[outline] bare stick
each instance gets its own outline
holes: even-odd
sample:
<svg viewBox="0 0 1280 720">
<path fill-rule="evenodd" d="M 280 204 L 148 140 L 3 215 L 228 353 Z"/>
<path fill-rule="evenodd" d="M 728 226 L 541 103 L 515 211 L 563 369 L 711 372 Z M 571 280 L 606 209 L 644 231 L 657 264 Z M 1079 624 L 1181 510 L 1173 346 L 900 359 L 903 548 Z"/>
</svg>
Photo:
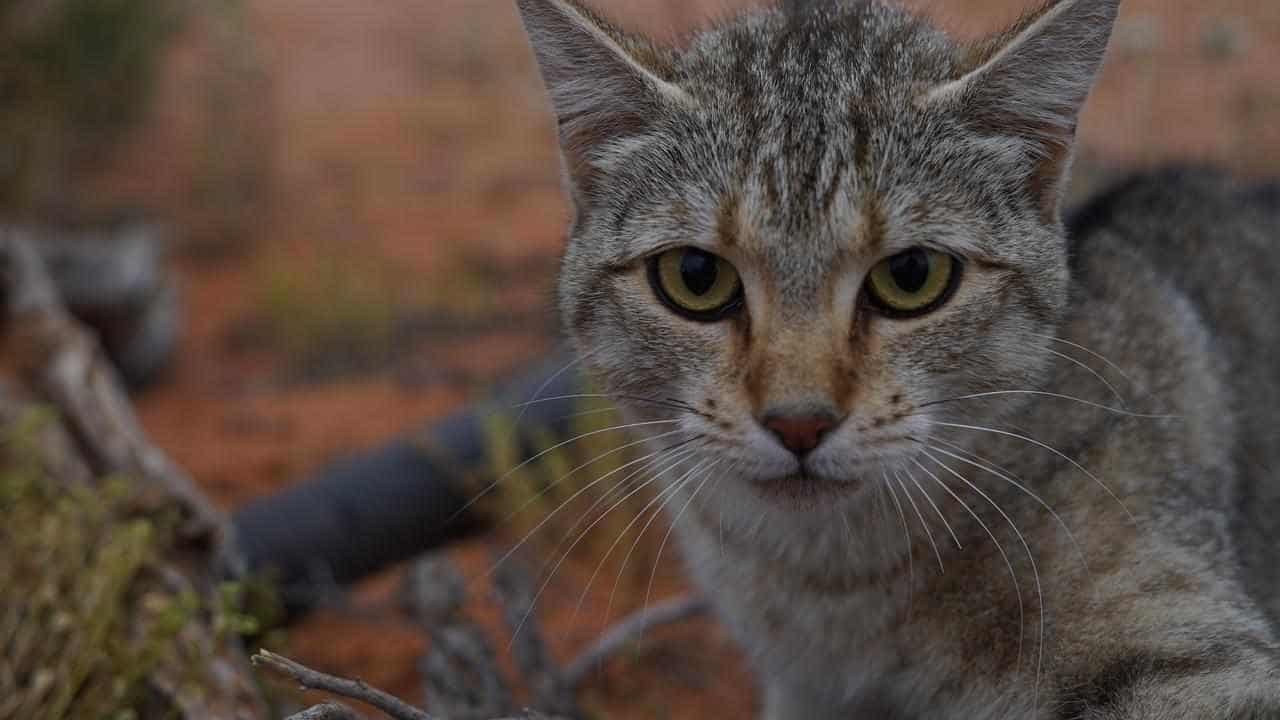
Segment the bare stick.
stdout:
<svg viewBox="0 0 1280 720">
<path fill-rule="evenodd" d="M 621 649 L 634 642 L 649 629 L 666 624 L 674 623 L 703 614 L 709 610 L 709 603 L 703 598 L 687 596 L 667 601 L 632 614 L 609 629 L 589 648 L 572 661 L 565 670 L 564 677 L 569 687 L 578 687 L 589 673 Z"/>
<path fill-rule="evenodd" d="M 340 678 L 316 671 L 286 657 L 265 650 L 261 650 L 250 659 L 256 665 L 264 665 L 295 680 L 304 688 L 329 692 L 362 702 L 376 708 L 395 720 L 433 720 L 430 715 L 381 690 L 372 687 L 362 681 Z"/>
<path fill-rule="evenodd" d="M 431 642 L 427 653 L 420 662 L 427 698 L 427 706 L 433 713 L 447 718 L 481 720 L 510 714 L 515 707 L 495 655 L 482 630 L 465 615 L 466 588 L 463 577 L 445 553 L 431 553 L 415 563 L 406 579 L 404 590 L 406 607 L 428 632 Z"/>
<path fill-rule="evenodd" d="M 115 370 L 92 334 L 83 328 L 65 309 L 40 256 L 25 235 L 13 230 L 0 232 L 0 301 L 6 353 L 14 357 L 21 372 L 59 409 L 98 475 L 126 474 L 140 487 L 147 504 L 164 505 L 176 501 L 185 516 L 184 535 L 189 538 L 219 538 L 222 517 L 198 490 L 189 476 L 148 440 L 139 423 Z"/>
<path fill-rule="evenodd" d="M 140 510 L 160 511 L 176 507 L 184 521 L 181 528 L 183 544 L 166 549 L 162 573 L 167 583 L 212 592 L 208 569 L 221 536 L 222 518 L 185 473 L 151 443 L 139 425 L 117 375 L 92 334 L 66 311 L 41 257 L 25 234 L 0 228 L 0 337 L 7 366 L 18 371 L 23 387 L 58 411 L 59 425 L 65 428 L 60 449 L 45 444 L 65 456 L 48 467 L 60 473 L 72 464 L 83 466 L 57 482 L 95 482 L 95 478 L 118 474 L 128 477 L 135 491 L 132 497 Z M 208 655 L 201 693 L 189 693 L 190 680 L 180 667 L 160 667 L 146 679 L 157 695 L 171 702 L 179 717 L 218 720 L 246 720 L 266 717 L 267 708 L 255 684 L 241 648 L 230 638 L 221 638 L 203 623 L 189 623 L 180 631 L 179 642 Z M 82 464 L 68 459 L 73 456 L 84 459 Z"/>
<path fill-rule="evenodd" d="M 573 696 L 572 688 L 565 680 L 562 672 L 551 657 L 536 619 L 532 584 L 525 569 L 516 557 L 504 557 L 497 567 L 494 577 L 494 589 L 503 608 L 504 617 L 513 634 L 511 641 L 512 654 L 531 691 L 531 705 L 542 711 L 573 717 L 583 716 Z"/>
<path fill-rule="evenodd" d="M 341 704 L 329 702 L 309 708 L 296 714 L 290 716 L 285 720 L 361 720 L 360 716 L 349 708 Z"/>
</svg>

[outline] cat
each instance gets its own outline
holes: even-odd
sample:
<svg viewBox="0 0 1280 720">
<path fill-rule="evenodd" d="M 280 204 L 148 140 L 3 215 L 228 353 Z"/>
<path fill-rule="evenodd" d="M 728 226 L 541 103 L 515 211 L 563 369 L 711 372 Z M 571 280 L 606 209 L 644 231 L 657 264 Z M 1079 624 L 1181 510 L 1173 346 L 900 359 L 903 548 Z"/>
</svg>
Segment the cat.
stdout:
<svg viewBox="0 0 1280 720">
<path fill-rule="evenodd" d="M 690 573 L 759 674 L 764 718 L 978 719 L 1280 718 L 1280 564 L 1274 557 L 1279 530 L 1280 380 L 1273 364 L 1280 355 L 1280 222 L 1270 196 L 1207 170 L 1153 172 L 1111 189 L 1064 222 L 1062 205 L 1081 110 L 1103 61 L 1120 0 L 1055 0 L 984 43 L 962 45 L 922 19 L 881 0 L 829 0 L 750 10 L 666 46 L 622 30 L 577 0 L 516 0 L 556 117 L 572 217 L 558 290 L 564 323 L 586 369 L 651 438 L 653 480 L 674 524 Z"/>
</svg>

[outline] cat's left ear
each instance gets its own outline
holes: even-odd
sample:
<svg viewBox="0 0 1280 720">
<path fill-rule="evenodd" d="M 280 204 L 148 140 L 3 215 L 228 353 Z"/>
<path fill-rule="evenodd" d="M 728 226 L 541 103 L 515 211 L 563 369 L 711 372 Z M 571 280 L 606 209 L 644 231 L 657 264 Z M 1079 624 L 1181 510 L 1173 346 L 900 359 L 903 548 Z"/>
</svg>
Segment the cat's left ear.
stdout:
<svg viewBox="0 0 1280 720">
<path fill-rule="evenodd" d="M 973 49 L 968 73 L 928 92 L 925 102 L 954 104 L 965 118 L 982 132 L 1023 142 L 1037 163 L 1030 181 L 1047 219 L 1057 219 L 1072 154 L 1079 114 L 1091 90 L 1102 63 L 1121 0 L 1054 0 L 995 38 Z"/>
</svg>

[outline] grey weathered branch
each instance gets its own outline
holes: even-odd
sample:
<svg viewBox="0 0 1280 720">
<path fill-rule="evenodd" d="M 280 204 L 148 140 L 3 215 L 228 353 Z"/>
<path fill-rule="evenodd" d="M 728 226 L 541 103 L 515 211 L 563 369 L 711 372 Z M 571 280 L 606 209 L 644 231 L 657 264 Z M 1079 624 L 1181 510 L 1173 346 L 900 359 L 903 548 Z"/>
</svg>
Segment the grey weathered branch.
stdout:
<svg viewBox="0 0 1280 720">
<path fill-rule="evenodd" d="M 251 658 L 255 664 L 264 665 L 296 681 L 305 688 L 324 691 L 364 703 L 376 708 L 394 720 L 433 720 L 433 716 L 387 693 L 358 680 L 352 680 L 322 673 L 281 655 L 262 650 Z M 336 703 L 329 702 L 309 708 L 290 717 L 286 720 L 355 720 L 359 717 L 350 709 Z M 508 716 L 497 720 L 566 720 L 531 710 L 522 714 Z"/>
<path fill-rule="evenodd" d="M 182 517 L 183 547 L 165 548 L 166 572 L 160 573 L 162 582 L 211 593 L 213 548 L 221 536 L 222 519 L 185 474 L 149 441 L 138 423 L 116 373 L 90 332 L 66 311 L 40 255 L 25 236 L 13 231 L 0 230 L 0 337 L 4 343 L 4 358 L 19 374 L 24 390 L 57 409 L 59 429 L 40 447 L 60 453 L 49 465 L 61 483 L 93 482 L 98 477 L 122 475 L 131 479 L 140 510 L 177 509 Z M 208 658 L 206 684 L 201 693 L 190 692 L 190 680 L 177 668 L 162 667 L 147 681 L 158 697 L 165 697 L 182 717 L 216 720 L 259 720 L 267 713 L 242 652 L 202 623 L 189 623 L 180 633 L 179 642 Z"/>
<path fill-rule="evenodd" d="M 704 598 L 687 596 L 667 601 L 634 613 L 613 626 L 590 647 L 571 662 L 564 671 L 564 678 L 570 687 L 577 687 L 583 682 L 589 673 L 618 651 L 636 641 L 647 631 L 657 626 L 681 621 L 707 612 L 709 605 Z"/>
<path fill-rule="evenodd" d="M 330 702 L 314 706 L 290 716 L 285 720 L 361 720 L 360 716 L 351 709 L 341 704 Z"/>
<path fill-rule="evenodd" d="M 411 567 L 405 586 L 405 602 L 410 612 L 428 633 L 430 638 L 429 650 L 420 663 L 426 691 L 428 708 L 441 716 L 463 720 L 482 720 L 508 714 L 514 707 L 510 691 L 499 669 L 497 658 L 481 629 L 466 617 L 464 610 L 466 598 L 465 585 L 461 575 L 446 555 L 435 553 L 423 557 Z"/>
<path fill-rule="evenodd" d="M 264 665 L 295 680 L 304 688 L 329 692 L 362 702 L 376 708 L 395 720 L 432 720 L 432 716 L 379 689 L 371 687 L 363 681 L 346 679 L 319 672 L 286 657 L 265 650 L 261 650 L 250 659 L 255 664 Z"/>
<path fill-rule="evenodd" d="M 142 501 L 157 506 L 177 505 L 184 516 L 183 534 L 187 539 L 217 540 L 224 522 L 221 516 L 196 488 L 190 477 L 147 439 L 138 422 L 114 367 L 103 353 L 95 338 L 67 312 L 39 254 L 26 236 L 12 229 L 0 231 L 0 286 L 3 292 L 6 350 L 21 372 L 36 389 L 58 408 L 95 471 L 100 475 L 119 474 L 129 475 L 140 488 Z"/>
<path fill-rule="evenodd" d="M 24 224 L 7 230 L 27 237 L 40 254 L 64 306 L 82 322 L 92 328 L 111 359 L 129 385 L 140 385 L 154 379 L 171 360 L 180 331 L 181 309 L 176 279 L 164 269 L 163 250 L 168 241 L 166 228 L 162 224 L 139 219 L 118 221 L 95 226 L 44 224 Z"/>
<path fill-rule="evenodd" d="M 536 616 L 535 593 L 524 566 L 514 556 L 499 560 L 494 576 L 494 587 L 503 610 L 505 620 L 512 634 L 511 649 L 515 661 L 530 689 L 533 706 L 547 712 L 573 717 L 583 716 L 574 698 L 572 685 L 567 683 L 561 670 L 552 659 L 544 641 Z"/>
</svg>

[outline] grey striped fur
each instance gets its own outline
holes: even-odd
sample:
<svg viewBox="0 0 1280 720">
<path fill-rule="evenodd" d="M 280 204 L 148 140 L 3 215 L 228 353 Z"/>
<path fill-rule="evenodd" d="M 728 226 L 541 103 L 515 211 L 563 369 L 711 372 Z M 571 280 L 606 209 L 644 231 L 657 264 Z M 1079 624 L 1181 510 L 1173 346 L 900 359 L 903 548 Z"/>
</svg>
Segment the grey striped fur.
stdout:
<svg viewBox="0 0 1280 720">
<path fill-rule="evenodd" d="M 962 46 L 920 18 L 878 0 L 813 0 L 731 17 L 666 48 L 624 32 L 574 0 L 517 0 L 559 121 L 566 184 L 575 209 L 561 276 L 562 314 L 587 366 L 633 418 L 693 440 L 686 458 L 658 476 L 690 569 L 759 672 L 765 718 L 995 719 L 1280 718 L 1278 665 L 1280 482 L 1273 478 L 1280 452 L 1279 304 L 1280 240 L 1271 190 L 1245 189 L 1210 171 L 1144 175 L 1106 193 L 1062 225 L 1060 204 L 1071 161 L 1077 116 L 1101 64 L 1119 0 L 1057 0 L 982 44 Z M 742 313 L 717 323 L 695 323 L 670 312 L 648 286 L 645 258 L 683 244 L 704 247 L 735 263 L 747 297 Z M 875 263 L 915 245 L 951 253 L 964 262 L 956 295 L 934 313 L 908 320 L 888 318 L 867 307 L 861 287 Z M 844 420 L 803 463 L 822 486 L 795 477 L 801 465 L 761 427 L 761 417 L 776 411 L 834 413 Z"/>
</svg>

